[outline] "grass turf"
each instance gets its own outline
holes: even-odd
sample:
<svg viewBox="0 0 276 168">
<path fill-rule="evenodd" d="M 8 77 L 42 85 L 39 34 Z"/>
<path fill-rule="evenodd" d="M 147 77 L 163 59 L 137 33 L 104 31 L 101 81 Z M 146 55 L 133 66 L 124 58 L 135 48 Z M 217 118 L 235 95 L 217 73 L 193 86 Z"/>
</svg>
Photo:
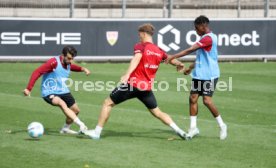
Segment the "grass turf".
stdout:
<svg viewBox="0 0 276 168">
<path fill-rule="evenodd" d="M 228 80 L 228 76 L 233 78 L 233 92 L 215 92 L 214 101 L 228 126 L 230 136 L 224 141 L 220 141 L 218 137 L 219 131 L 217 124 L 205 106 L 199 100 L 199 114 L 198 125 L 201 132 L 200 136 L 190 141 L 184 141 L 179 138 L 167 127 L 151 116 L 142 104 L 137 100 L 130 100 L 113 108 L 110 119 L 104 130 L 101 140 L 95 141 L 83 136 L 59 135 L 59 130 L 64 122 L 64 116 L 58 108 L 50 106 L 40 98 L 40 80 L 38 80 L 30 98 L 23 97 L 21 91 L 25 88 L 31 73 L 40 64 L 15 63 L 0 63 L 0 107 L 1 111 L 0 120 L 0 168 L 29 168 L 34 167 L 47 168 L 51 167 L 56 168 L 72 167 L 76 168 L 101 167 L 111 168 L 120 167 L 135 167 L 139 168 L 148 167 L 174 167 L 207 168 L 205 167 L 224 168 L 239 167 L 243 168 L 247 167 L 252 168 L 275 167 L 276 145 L 276 114 L 275 107 L 276 93 L 275 89 L 276 79 L 276 63 L 221 63 L 221 80 Z M 171 116 L 179 126 L 186 130 L 189 126 L 188 105 L 189 91 L 176 92 L 176 78 L 183 78 L 182 74 L 177 74 L 173 68 L 166 65 L 162 65 L 157 75 L 157 81 L 167 80 L 171 88 L 164 92 L 155 92 L 156 97 L 160 108 Z M 78 102 L 81 111 L 80 118 L 91 128 L 95 127 L 102 102 L 108 95 L 110 91 L 84 91 L 80 86 L 79 91 L 71 91 Z M 88 81 L 117 81 L 127 68 L 129 64 L 111 64 L 89 64 L 83 65 L 92 70 L 92 75 L 88 77 L 81 73 L 72 73 L 72 79 L 77 80 Z M 27 125 L 34 120 L 43 123 L 46 130 L 45 135 L 39 140 L 30 139 L 26 132 Z M 190 82 L 190 77 L 186 77 Z"/>
</svg>

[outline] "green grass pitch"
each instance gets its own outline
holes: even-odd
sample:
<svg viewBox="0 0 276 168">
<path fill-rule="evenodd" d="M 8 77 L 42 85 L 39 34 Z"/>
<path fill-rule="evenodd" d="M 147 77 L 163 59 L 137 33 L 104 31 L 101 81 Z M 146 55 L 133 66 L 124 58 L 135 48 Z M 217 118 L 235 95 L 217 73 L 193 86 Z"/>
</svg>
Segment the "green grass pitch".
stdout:
<svg viewBox="0 0 276 168">
<path fill-rule="evenodd" d="M 58 108 L 50 106 L 40 98 L 40 80 L 37 82 L 30 98 L 23 97 L 21 91 L 25 88 L 31 73 L 40 64 L 30 63 L 0 63 L 0 168 L 63 168 L 67 167 L 74 168 L 115 168 L 119 167 L 128 168 L 132 167 L 143 168 L 227 168 L 274 168 L 276 163 L 276 63 L 220 63 L 221 73 L 221 80 L 228 80 L 228 76 L 233 78 L 233 92 L 215 92 L 214 101 L 228 126 L 228 138 L 224 141 L 218 140 L 219 130 L 216 122 L 200 99 L 199 104 L 199 116 L 198 125 L 201 132 L 200 136 L 195 138 L 191 141 L 184 141 L 177 137 L 169 128 L 153 117 L 139 101 L 134 99 L 114 107 L 110 119 L 103 132 L 101 140 L 95 141 L 83 136 L 60 135 L 59 130 L 64 123 L 64 116 Z M 176 73 L 174 68 L 168 65 L 162 65 L 157 75 L 157 81 L 167 80 L 170 84 L 170 89 L 165 92 L 155 92 L 159 107 L 170 115 L 181 128 L 187 130 L 189 125 L 188 104 L 189 91 L 176 92 L 176 78 L 185 77 L 180 74 Z M 100 91 L 86 92 L 81 89 L 77 92 L 72 91 L 81 109 L 80 118 L 91 128 L 95 127 L 102 102 L 109 94 L 109 91 Z M 127 68 L 129 64 L 89 64 L 83 65 L 92 70 L 91 76 L 87 77 L 81 73 L 72 73 L 72 78 L 76 80 L 105 81 L 111 80 L 118 81 Z M 39 140 L 30 139 L 26 131 L 27 125 L 33 121 L 40 121 L 44 126 L 47 133 Z M 172 137 L 175 140 L 167 140 Z M 190 82 L 190 77 L 186 77 Z"/>
</svg>

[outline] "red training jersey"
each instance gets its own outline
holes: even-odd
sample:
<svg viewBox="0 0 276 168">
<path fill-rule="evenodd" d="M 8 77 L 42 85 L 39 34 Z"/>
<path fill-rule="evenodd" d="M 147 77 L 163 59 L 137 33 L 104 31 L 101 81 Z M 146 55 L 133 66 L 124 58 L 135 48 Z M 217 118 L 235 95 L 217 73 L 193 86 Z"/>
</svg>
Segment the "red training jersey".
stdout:
<svg viewBox="0 0 276 168">
<path fill-rule="evenodd" d="M 34 71 L 31 76 L 28 84 L 27 87 L 28 90 L 31 91 L 35 83 L 40 76 L 46 73 L 48 73 L 52 72 L 56 69 L 57 65 L 57 62 L 55 57 L 54 57 L 50 59 L 45 63 L 43 64 Z M 71 64 L 70 66 L 70 70 L 73 71 L 78 72 L 82 71 L 82 67 L 79 66 L 74 64 Z M 61 56 L 59 57 L 64 68 L 66 69 L 66 65 L 63 64 L 63 61 Z"/>
<path fill-rule="evenodd" d="M 156 45 L 152 43 L 148 42 L 144 43 L 139 43 L 134 46 L 134 54 L 138 53 L 142 53 L 142 57 L 138 65 L 134 71 L 132 72 L 128 81 L 129 84 L 141 90 L 151 90 L 154 79 L 160 63 L 168 57 L 166 53 Z"/>
<path fill-rule="evenodd" d="M 210 51 L 212 48 L 212 38 L 210 36 L 206 36 L 204 37 L 199 41 L 196 43 L 199 47 L 200 45 L 200 48 L 204 49 L 206 51 Z"/>
</svg>

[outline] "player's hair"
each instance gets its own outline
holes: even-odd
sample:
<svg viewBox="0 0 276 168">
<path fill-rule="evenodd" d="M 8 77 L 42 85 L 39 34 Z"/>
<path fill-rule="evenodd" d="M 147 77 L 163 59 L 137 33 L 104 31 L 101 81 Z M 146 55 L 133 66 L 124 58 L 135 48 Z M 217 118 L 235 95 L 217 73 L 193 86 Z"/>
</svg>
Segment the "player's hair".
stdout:
<svg viewBox="0 0 276 168">
<path fill-rule="evenodd" d="M 209 20 L 206 16 L 202 15 L 201 15 L 195 19 L 194 23 L 195 27 L 196 25 L 209 24 Z"/>
<path fill-rule="evenodd" d="M 77 50 L 72 46 L 65 46 L 62 51 L 62 54 L 66 57 L 68 53 L 72 55 L 72 57 L 76 57 L 77 55 Z"/>
<path fill-rule="evenodd" d="M 139 25 L 138 31 L 141 32 L 145 32 L 150 35 L 152 36 L 154 33 L 155 28 L 154 27 L 152 24 L 148 23 L 144 24 L 140 26 Z"/>
</svg>

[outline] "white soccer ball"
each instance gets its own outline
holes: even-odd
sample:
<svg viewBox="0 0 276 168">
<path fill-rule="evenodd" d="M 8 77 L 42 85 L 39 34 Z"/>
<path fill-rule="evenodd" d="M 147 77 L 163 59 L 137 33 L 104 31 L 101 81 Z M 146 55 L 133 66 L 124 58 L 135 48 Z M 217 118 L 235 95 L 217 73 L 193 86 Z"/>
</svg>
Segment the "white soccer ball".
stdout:
<svg viewBox="0 0 276 168">
<path fill-rule="evenodd" d="M 34 138 L 38 138 L 42 136 L 44 132 L 44 128 L 42 124 L 38 122 L 33 122 L 29 124 L 27 130 L 28 128 L 28 133 L 30 137 Z"/>
</svg>

